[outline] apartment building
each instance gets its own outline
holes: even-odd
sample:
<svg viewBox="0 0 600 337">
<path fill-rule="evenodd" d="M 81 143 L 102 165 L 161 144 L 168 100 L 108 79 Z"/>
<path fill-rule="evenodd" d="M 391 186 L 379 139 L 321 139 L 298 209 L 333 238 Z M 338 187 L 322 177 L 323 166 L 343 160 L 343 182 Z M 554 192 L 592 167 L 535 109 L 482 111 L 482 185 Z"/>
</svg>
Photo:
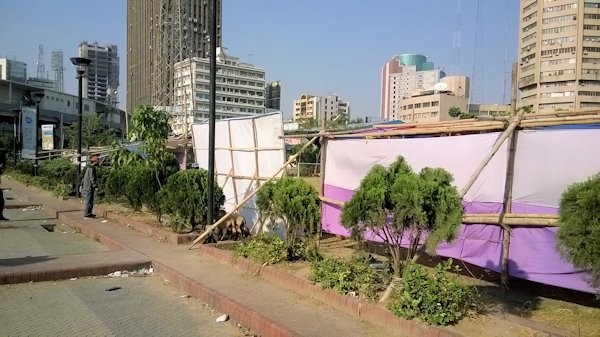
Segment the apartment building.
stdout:
<svg viewBox="0 0 600 337">
<path fill-rule="evenodd" d="M 348 120 L 350 119 L 350 102 L 341 100 L 338 95 L 316 96 L 308 94 L 302 94 L 299 99 L 293 101 L 293 120 L 297 121 L 309 119 L 321 120 L 324 117 L 326 121 L 330 121 L 341 115 L 345 115 Z"/>
<path fill-rule="evenodd" d="M 220 119 L 255 115 L 265 113 L 265 71 L 251 64 L 243 62 L 237 57 L 226 54 L 225 49 L 217 48 L 216 99 L 216 118 Z M 189 121 L 204 121 L 209 117 L 210 73 L 210 59 L 194 57 L 175 64 L 175 94 L 173 104 L 182 116 L 187 114 Z"/>
<path fill-rule="evenodd" d="M 593 0 L 520 0 L 518 87 L 520 94 L 519 106 L 531 106 L 536 113 L 546 113 L 561 110 L 597 109 L 600 105 L 600 2 Z"/>
</svg>

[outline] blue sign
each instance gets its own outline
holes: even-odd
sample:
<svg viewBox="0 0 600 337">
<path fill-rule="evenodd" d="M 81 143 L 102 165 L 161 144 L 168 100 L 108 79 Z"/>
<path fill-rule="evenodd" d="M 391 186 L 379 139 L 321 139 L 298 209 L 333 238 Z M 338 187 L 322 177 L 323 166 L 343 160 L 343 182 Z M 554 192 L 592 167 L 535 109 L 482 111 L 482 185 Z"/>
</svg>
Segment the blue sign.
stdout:
<svg viewBox="0 0 600 337">
<path fill-rule="evenodd" d="M 35 108 L 27 107 L 22 107 L 22 118 L 23 122 L 22 125 L 22 158 L 29 159 L 35 159 L 35 155 L 37 143 L 37 133 L 36 116 L 36 112 Z"/>
</svg>

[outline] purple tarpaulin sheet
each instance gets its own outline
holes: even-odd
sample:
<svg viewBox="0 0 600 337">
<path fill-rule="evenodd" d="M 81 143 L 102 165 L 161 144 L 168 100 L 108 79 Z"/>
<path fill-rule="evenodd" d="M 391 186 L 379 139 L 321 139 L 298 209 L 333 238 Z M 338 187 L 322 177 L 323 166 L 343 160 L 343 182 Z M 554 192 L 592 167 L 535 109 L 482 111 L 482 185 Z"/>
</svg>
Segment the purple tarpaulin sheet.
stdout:
<svg viewBox="0 0 600 337">
<path fill-rule="evenodd" d="M 512 228 L 509 256 L 509 275 L 533 281 L 591 293 L 596 291 L 585 282 L 585 274 L 575 269 L 572 265 L 561 258 L 556 248 L 555 228 L 543 227 L 516 227 Z M 442 256 L 456 258 L 497 272 L 501 272 L 502 243 L 503 233 L 500 226 L 481 224 L 461 225 L 457 239 L 449 244 L 441 244 L 438 248 L 437 253 Z M 323 228 L 328 233 L 345 236 L 349 236 L 349 232 L 340 224 L 341 206 L 323 203 L 323 216 L 322 220 Z M 464 205 L 466 214 L 496 213 L 501 211 L 502 205 L 498 203 L 484 202 L 469 202 Z M 512 207 L 514 213 L 545 214 L 558 214 L 556 208 L 514 203 Z M 351 198 L 355 191 L 325 184 L 324 191 L 324 197 L 345 202 Z M 367 239 L 382 242 L 376 235 L 367 235 Z"/>
</svg>

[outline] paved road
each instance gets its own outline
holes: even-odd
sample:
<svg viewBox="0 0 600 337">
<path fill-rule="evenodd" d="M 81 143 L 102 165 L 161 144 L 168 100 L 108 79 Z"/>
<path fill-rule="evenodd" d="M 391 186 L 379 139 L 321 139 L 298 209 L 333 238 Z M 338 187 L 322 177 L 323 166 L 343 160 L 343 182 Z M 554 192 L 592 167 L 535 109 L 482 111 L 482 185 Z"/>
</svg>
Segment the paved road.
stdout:
<svg viewBox="0 0 600 337">
<path fill-rule="evenodd" d="M 197 299 L 182 297 L 182 293 L 156 276 L 145 277 L 93 278 L 54 282 L 43 282 L 0 286 L 0 336 L 161 336 L 247 336 L 246 332 L 230 321 L 219 323 L 214 321 L 219 315 Z"/>
</svg>

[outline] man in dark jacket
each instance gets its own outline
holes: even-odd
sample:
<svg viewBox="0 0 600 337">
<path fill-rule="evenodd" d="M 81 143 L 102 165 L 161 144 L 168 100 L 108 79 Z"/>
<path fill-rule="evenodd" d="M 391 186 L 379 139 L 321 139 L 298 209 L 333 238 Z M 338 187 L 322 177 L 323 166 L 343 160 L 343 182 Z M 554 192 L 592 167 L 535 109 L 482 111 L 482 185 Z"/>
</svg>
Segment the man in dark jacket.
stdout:
<svg viewBox="0 0 600 337">
<path fill-rule="evenodd" d="M 91 157 L 91 163 L 87 167 L 84 176 L 82 184 L 82 191 L 84 195 L 86 200 L 85 205 L 84 218 L 94 218 L 96 215 L 92 213 L 94 200 L 94 193 L 97 186 L 96 167 L 98 164 L 98 157 L 95 155 Z"/>
</svg>

